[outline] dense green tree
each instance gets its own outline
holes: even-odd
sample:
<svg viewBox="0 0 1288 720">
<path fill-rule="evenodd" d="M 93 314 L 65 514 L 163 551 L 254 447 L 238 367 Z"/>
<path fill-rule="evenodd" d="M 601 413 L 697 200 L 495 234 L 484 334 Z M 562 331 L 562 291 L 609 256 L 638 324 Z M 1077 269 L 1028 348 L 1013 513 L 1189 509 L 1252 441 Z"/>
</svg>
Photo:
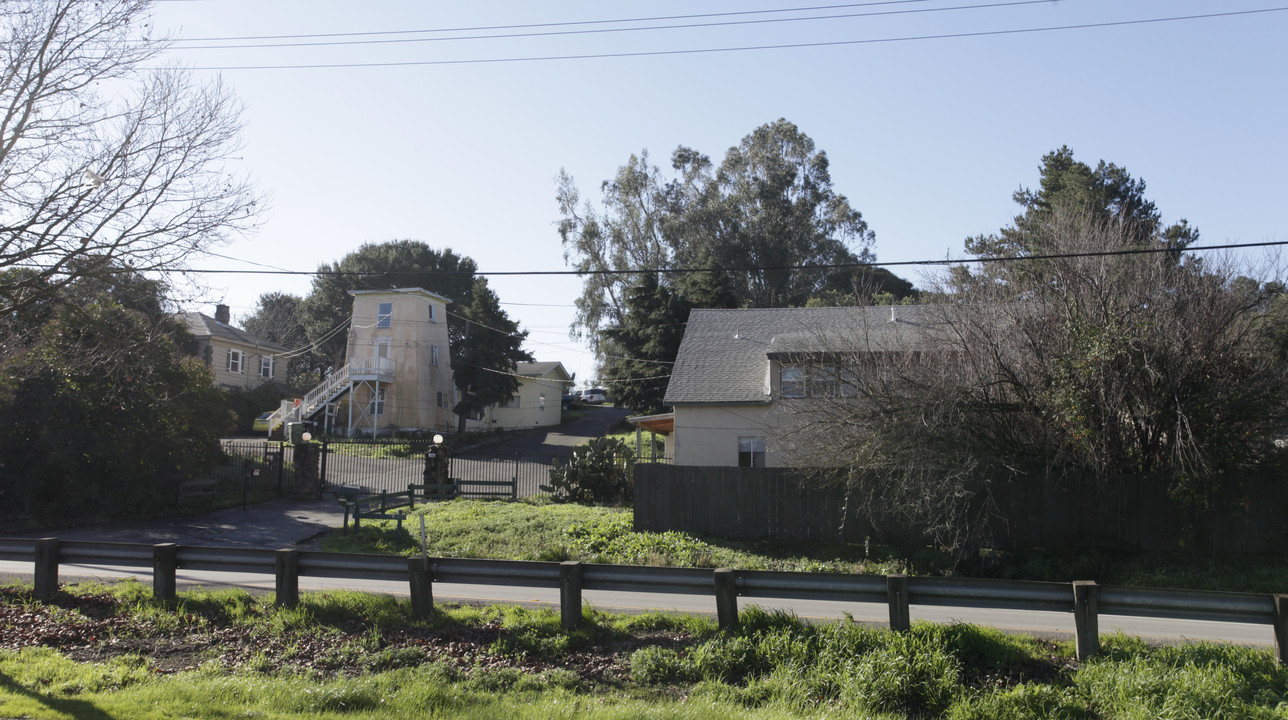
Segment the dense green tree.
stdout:
<svg viewBox="0 0 1288 720">
<path fill-rule="evenodd" d="M 1165 258 L 1176 263 L 1183 249 L 1198 239 L 1200 233 L 1183 219 L 1166 227 L 1154 202 L 1145 197 L 1146 184 L 1143 179 L 1134 178 L 1123 168 L 1101 160 L 1095 168 L 1074 159 L 1072 150 L 1063 146 L 1041 158 L 1039 189 L 1022 188 L 1013 194 L 1013 200 L 1023 209 L 1010 226 L 1002 228 L 998 233 L 967 238 L 965 245 L 967 252 L 982 257 L 1012 257 L 1059 253 L 1060 243 L 1049 229 L 1058 214 L 1068 217 L 1085 214 L 1087 221 L 1120 227 L 1121 243 L 1125 249 L 1148 248 L 1171 249 Z M 1045 282 L 1047 263 L 1031 262 L 1020 265 L 997 263 L 986 265 L 976 277 L 1023 282 Z M 1022 278 L 1011 271 L 1017 268 L 1022 272 Z"/>
<path fill-rule="evenodd" d="M 608 326 L 603 331 L 606 353 L 600 376 L 606 385 L 610 399 L 618 405 L 643 414 L 659 413 L 664 407 L 662 401 L 692 304 L 675 291 L 658 283 L 656 273 L 643 274 L 640 282 L 629 289 L 626 300 L 628 311 L 621 325 Z"/>
<path fill-rule="evenodd" d="M 229 422 L 222 395 L 214 386 L 210 370 L 181 349 L 186 334 L 168 320 L 152 318 L 105 295 L 53 305 L 31 340 L 0 361 L 0 507 L 30 516 L 59 518 L 139 514 L 171 507 L 177 496 L 178 483 L 210 468 L 220 457 L 219 438 Z M 63 293 L 82 288 L 64 286 Z"/>
<path fill-rule="evenodd" d="M 648 272 L 679 268 L 767 268 L 722 273 L 723 290 L 733 297 L 733 306 L 774 307 L 803 305 L 816 293 L 854 279 L 855 273 L 831 271 L 822 266 L 870 263 L 873 236 L 859 212 L 832 186 L 827 155 L 793 124 L 782 119 L 759 127 L 728 151 L 718 168 L 708 157 L 688 147 L 679 147 L 672 155 L 673 178 L 651 163 L 646 152 L 630 158 L 613 179 L 602 184 L 602 207 L 583 202 L 571 176 L 561 172 L 557 192 L 562 217 L 559 226 L 567 261 L 585 274 L 573 335 L 595 338 L 600 328 L 626 323 L 629 290 Z M 699 306 L 705 306 L 677 285 L 685 274 L 668 273 L 658 281 L 686 295 Z M 787 269 L 819 265 L 816 269 Z"/>
<path fill-rule="evenodd" d="M 461 397 L 453 410 L 458 416 L 458 432 L 464 432 L 467 419 L 478 415 L 488 407 L 509 402 L 519 388 L 519 378 L 515 373 L 517 361 L 533 361 L 532 355 L 521 348 L 527 334 L 500 306 L 499 300 L 484 278 L 474 280 L 470 303 L 459 311 L 462 318 L 458 333 L 452 336 L 452 363 L 453 379 Z M 558 406 L 559 399 L 549 398 L 551 408 Z"/>
<path fill-rule="evenodd" d="M 317 384 L 321 379 L 320 374 L 326 363 L 324 358 L 314 350 L 301 319 L 300 307 L 303 302 L 302 297 L 282 292 L 270 292 L 259 295 L 254 312 L 242 322 L 243 329 L 252 334 L 279 344 L 291 352 L 287 367 L 287 383 L 299 388 L 307 388 Z"/>
<path fill-rule="evenodd" d="M 438 252 L 419 240 L 398 240 L 382 243 L 367 243 L 337 262 L 319 266 L 311 291 L 299 306 L 300 320 L 317 352 L 331 367 L 343 365 L 348 335 L 343 331 L 351 316 L 353 298 L 348 291 L 417 287 L 437 293 L 454 301 L 452 308 L 470 306 L 477 267 L 473 259 L 455 254 L 450 248 Z M 448 320 L 450 328 L 457 333 L 462 322 L 452 310 Z"/>
</svg>

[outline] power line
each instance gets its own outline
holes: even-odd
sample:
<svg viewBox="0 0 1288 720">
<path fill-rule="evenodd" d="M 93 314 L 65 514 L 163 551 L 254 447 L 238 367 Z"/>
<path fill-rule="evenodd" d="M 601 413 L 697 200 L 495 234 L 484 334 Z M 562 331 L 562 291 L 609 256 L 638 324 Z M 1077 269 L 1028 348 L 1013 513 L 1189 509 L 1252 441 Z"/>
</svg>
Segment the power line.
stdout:
<svg viewBox="0 0 1288 720">
<path fill-rule="evenodd" d="M 149 272 L 166 273 L 216 275 L 224 274 L 359 277 L 385 276 L 394 277 L 432 274 L 439 275 L 473 275 L 485 277 L 508 276 L 583 276 L 588 275 L 611 276 L 649 273 L 678 274 L 717 272 L 811 271 L 859 269 L 876 267 L 947 266 L 1027 261 L 1158 254 L 1271 247 L 1288 245 L 1288 240 L 1251 243 L 1235 243 L 1177 248 L 1139 248 L 1120 250 L 1038 255 L 1019 255 L 950 259 L 793 265 L 693 267 L 586 270 L 534 270 L 512 271 L 453 270 L 359 271 L 323 270 L 304 271 L 209 269 L 158 269 Z M 136 271 L 121 267 L 116 272 L 127 273 Z M 16 266 L 25 269 L 45 269 L 37 266 Z"/>
<path fill-rule="evenodd" d="M 874 17 L 986 9 L 1043 4 L 1048 4 L 1057 0 L 1011 0 L 1003 2 L 928 8 L 778 18 L 629 27 L 566 30 L 444 37 L 400 38 L 372 40 L 343 40 L 308 42 L 206 45 L 183 46 L 175 49 L 188 50 L 255 49 L 357 46 L 504 39 L 512 39 L 684 29 L 711 28 Z"/>
<path fill-rule="evenodd" d="M 800 12 L 874 6 L 897 5 L 926 2 L 931 0 L 884 0 L 877 2 L 866 2 L 746 11 L 659 16 L 597 20 L 572 21 L 486 26 L 472 26 L 414 30 L 274 35 L 256 36 L 236 36 L 187 38 L 180 41 L 190 42 L 289 39 L 297 38 L 353 37 L 455 32 L 471 32 L 495 30 L 508 30 L 624 23 L 758 15 L 792 12 Z"/>
<path fill-rule="evenodd" d="M 973 38 L 1047 32 L 1091 29 L 1264 14 L 1288 10 L 1288 5 L 1270 8 L 1189 15 L 1039 27 L 892 37 L 800 43 L 787 43 L 678 50 L 596 53 L 576 55 L 530 56 L 473 59 L 342 63 L 291 64 L 283 65 L 199 66 L 190 69 L 209 71 L 317 69 L 351 69 L 381 67 L 441 66 L 622 58 L 672 56 L 791 49 L 835 47 L 905 42 Z"/>
</svg>

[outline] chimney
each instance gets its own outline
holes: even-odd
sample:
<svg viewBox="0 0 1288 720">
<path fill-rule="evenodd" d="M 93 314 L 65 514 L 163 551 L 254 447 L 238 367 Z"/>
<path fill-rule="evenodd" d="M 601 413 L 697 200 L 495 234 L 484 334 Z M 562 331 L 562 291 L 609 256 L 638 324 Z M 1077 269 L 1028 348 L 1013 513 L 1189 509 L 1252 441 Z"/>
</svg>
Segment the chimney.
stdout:
<svg viewBox="0 0 1288 720">
<path fill-rule="evenodd" d="M 230 310 L 228 305 L 222 304 L 217 304 L 216 309 L 215 318 L 217 322 L 227 325 L 230 325 Z"/>
</svg>

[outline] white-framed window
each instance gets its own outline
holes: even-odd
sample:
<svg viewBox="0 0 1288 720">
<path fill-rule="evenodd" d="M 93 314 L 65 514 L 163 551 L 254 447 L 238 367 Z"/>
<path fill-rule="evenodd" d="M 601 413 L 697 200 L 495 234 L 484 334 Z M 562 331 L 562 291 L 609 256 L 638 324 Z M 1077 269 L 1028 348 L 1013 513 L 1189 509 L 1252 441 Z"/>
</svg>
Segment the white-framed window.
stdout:
<svg viewBox="0 0 1288 720">
<path fill-rule="evenodd" d="M 436 311 L 436 306 L 431 302 L 428 306 L 428 318 L 429 322 L 437 322 Z"/>
<path fill-rule="evenodd" d="M 738 437 L 738 467 L 765 467 L 765 437 Z"/>
<path fill-rule="evenodd" d="M 442 408 L 447 408 L 448 406 L 447 399 L 445 393 L 438 391 L 437 394 L 437 407 Z"/>
<path fill-rule="evenodd" d="M 436 367 L 439 366 L 439 347 L 436 345 L 431 345 L 431 365 Z"/>
<path fill-rule="evenodd" d="M 261 356 L 260 372 L 259 375 L 262 378 L 272 379 L 273 375 L 275 358 L 272 356 Z"/>
<path fill-rule="evenodd" d="M 244 365 L 244 353 L 240 350 L 230 348 L 227 352 L 227 370 L 231 373 L 242 374 Z"/>
<path fill-rule="evenodd" d="M 383 415 L 385 410 L 386 392 L 386 388 L 380 386 L 370 400 L 368 411 L 370 415 Z"/>
<path fill-rule="evenodd" d="M 375 348 L 375 357 L 380 358 L 390 358 L 390 350 L 392 342 L 391 338 L 385 338 L 374 338 L 373 341 Z"/>
<path fill-rule="evenodd" d="M 378 303 L 377 320 L 377 328 L 390 328 L 392 316 L 393 306 L 393 302 L 383 302 Z"/>
</svg>

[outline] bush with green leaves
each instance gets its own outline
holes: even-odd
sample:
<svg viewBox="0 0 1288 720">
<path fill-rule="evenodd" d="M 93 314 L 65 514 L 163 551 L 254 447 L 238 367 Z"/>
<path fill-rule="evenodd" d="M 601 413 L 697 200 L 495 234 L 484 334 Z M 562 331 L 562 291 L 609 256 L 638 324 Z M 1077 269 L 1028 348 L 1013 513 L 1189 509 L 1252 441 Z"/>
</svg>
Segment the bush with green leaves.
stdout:
<svg viewBox="0 0 1288 720">
<path fill-rule="evenodd" d="M 551 483 L 541 488 L 561 501 L 588 504 L 611 504 L 628 503 L 632 499 L 634 454 L 629 446 L 620 439 L 601 437 L 574 451 L 572 456 L 566 464 L 553 466 L 549 472 Z"/>
</svg>

